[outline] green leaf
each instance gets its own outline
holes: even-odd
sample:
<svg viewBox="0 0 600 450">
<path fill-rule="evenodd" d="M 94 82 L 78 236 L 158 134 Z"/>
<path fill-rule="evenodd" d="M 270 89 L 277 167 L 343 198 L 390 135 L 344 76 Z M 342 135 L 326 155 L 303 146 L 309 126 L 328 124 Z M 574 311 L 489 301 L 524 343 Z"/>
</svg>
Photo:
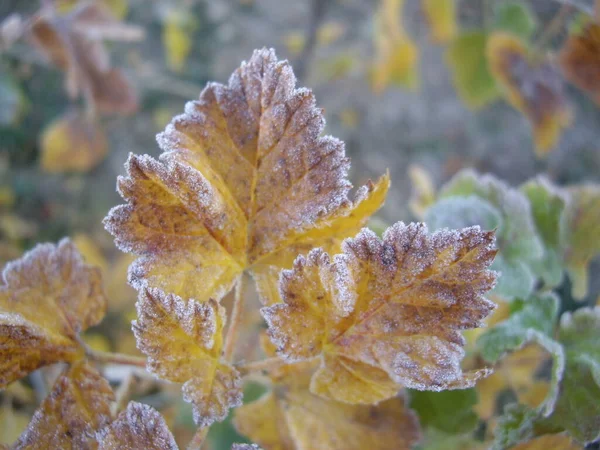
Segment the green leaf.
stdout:
<svg viewBox="0 0 600 450">
<path fill-rule="evenodd" d="M 21 90 L 18 85 L 10 75 L 0 69 L 0 126 L 8 126 L 13 125 L 18 122 L 25 109 L 25 104 L 24 97 Z"/>
<path fill-rule="evenodd" d="M 535 436 L 534 429 L 535 423 L 539 416 L 538 412 L 523 405 L 511 404 L 506 407 L 503 414 L 499 419 L 494 432 L 494 442 L 490 450 L 505 450 L 514 446 L 523 441 L 530 439 Z"/>
<path fill-rule="evenodd" d="M 555 411 L 545 423 L 564 429 L 583 444 L 587 444 L 600 439 L 600 307 L 579 309 L 573 313 L 566 313 L 562 316 L 559 331 L 559 341 L 564 345 L 567 362 L 565 374 L 560 386 L 560 395 L 556 404 Z"/>
<path fill-rule="evenodd" d="M 486 201 L 474 196 L 466 197 L 452 197 L 442 199 L 434 204 L 426 211 L 424 219 L 430 229 L 435 230 L 442 228 L 458 229 L 475 225 L 479 225 L 483 230 L 493 230 L 500 227 L 502 219 L 499 212 L 491 205 Z"/>
<path fill-rule="evenodd" d="M 532 267 L 535 273 L 542 278 L 546 286 L 550 288 L 556 287 L 561 283 L 563 276 L 561 237 L 563 233 L 562 228 L 564 224 L 563 215 L 567 201 L 567 195 L 557 187 L 553 186 L 545 177 L 539 177 L 522 186 L 521 191 L 526 195 L 530 202 L 534 221 L 537 231 L 544 245 L 544 254 L 541 259 L 532 263 Z"/>
<path fill-rule="evenodd" d="M 489 69 L 486 56 L 487 34 L 482 31 L 468 31 L 457 36 L 450 45 L 446 54 L 446 61 L 452 73 L 454 85 L 459 97 L 469 108 L 477 110 L 491 103 L 500 97 L 500 92 Z"/>
<path fill-rule="evenodd" d="M 528 343 L 535 342 L 551 354 L 553 359 L 551 387 L 547 396 L 540 408 L 545 416 L 551 415 L 559 394 L 559 384 L 563 376 L 565 364 L 565 354 L 562 346 L 551 338 L 560 306 L 560 302 L 557 296 L 551 293 L 531 297 L 526 301 L 518 300 L 513 303 L 513 312 L 509 318 L 495 326 L 486 332 L 478 339 L 477 344 L 484 359 L 492 364 L 500 359 L 507 353 L 521 348 Z"/>
<path fill-rule="evenodd" d="M 537 20 L 527 5 L 521 2 L 498 3 L 495 12 L 495 29 L 504 31 L 517 36 L 527 41 L 535 31 L 537 27 Z"/>
<path fill-rule="evenodd" d="M 463 170 L 445 185 L 440 191 L 440 203 L 443 199 L 452 198 L 463 198 L 476 197 L 486 202 L 494 208 L 500 216 L 497 232 L 497 242 L 499 253 L 492 268 L 500 271 L 504 274 L 500 278 L 494 293 L 508 300 L 518 297 L 527 298 L 533 289 L 534 281 L 532 263 L 539 261 L 543 254 L 543 246 L 535 225 L 530 204 L 527 198 L 522 192 L 509 186 L 491 175 L 480 176 L 471 170 Z M 451 211 L 445 211 L 445 215 L 451 215 Z M 457 210 L 454 214 L 458 215 L 462 212 Z"/>
<path fill-rule="evenodd" d="M 588 264 L 600 251 L 600 185 L 585 185 L 569 189 L 569 199 L 565 214 L 565 224 L 563 228 L 563 238 L 565 265 L 573 284 L 573 298 L 582 299 L 588 294 Z"/>
<path fill-rule="evenodd" d="M 478 420 L 477 414 L 473 411 L 473 407 L 477 402 L 477 394 L 475 389 L 465 389 L 461 390 L 450 390 L 438 392 L 410 390 L 411 408 L 415 410 L 419 416 L 420 422 L 423 426 L 430 426 L 447 433 L 456 434 L 461 434 L 471 431 L 477 426 Z"/>
</svg>

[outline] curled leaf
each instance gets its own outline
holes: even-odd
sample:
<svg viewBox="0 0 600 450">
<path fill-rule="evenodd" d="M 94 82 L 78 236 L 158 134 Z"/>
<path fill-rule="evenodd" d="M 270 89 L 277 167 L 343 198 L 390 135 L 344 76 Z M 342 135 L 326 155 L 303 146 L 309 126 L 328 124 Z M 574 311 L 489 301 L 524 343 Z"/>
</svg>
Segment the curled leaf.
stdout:
<svg viewBox="0 0 600 450">
<path fill-rule="evenodd" d="M 98 450 L 127 450 L 131 449 L 160 450 L 178 450 L 177 444 L 164 419 L 161 414 L 150 406 L 135 402 L 130 402 L 125 410 L 107 427 L 98 433 Z"/>
<path fill-rule="evenodd" d="M 584 29 L 579 33 L 570 35 L 560 52 L 558 60 L 563 73 L 570 82 L 590 95 L 593 100 L 600 106 L 600 24 L 592 23 L 586 25 Z"/>
<path fill-rule="evenodd" d="M 42 366 L 61 361 L 72 362 L 84 356 L 77 336 L 80 332 L 100 322 L 106 311 L 107 302 L 102 289 L 99 269 L 86 265 L 74 245 L 65 238 L 58 245 L 40 244 L 21 258 L 7 265 L 3 273 L 3 283 L 0 287 L 0 389 Z"/>
<path fill-rule="evenodd" d="M 262 312 L 269 326 L 269 334 L 280 355 L 290 361 L 305 360 L 320 355 L 322 364 L 312 379 L 310 390 L 323 396 L 350 403 L 372 403 L 391 397 L 401 385 L 421 390 L 439 390 L 474 386 L 477 379 L 489 373 L 485 370 L 463 373 L 460 363 L 464 355 L 462 330 L 479 327 L 496 305 L 482 296 L 495 284 L 496 274 L 487 269 L 495 255 L 493 232 L 482 232 L 478 226 L 457 231 L 442 230 L 430 235 L 424 224 L 404 224 L 400 222 L 387 229 L 381 241 L 371 230 L 364 229 L 356 238 L 344 241 L 342 254 L 331 257 L 321 249 L 312 250 L 307 257 L 297 257 L 293 269 L 281 273 L 280 289 L 284 303 L 263 308 Z"/>
<path fill-rule="evenodd" d="M 313 95 L 308 89 L 295 89 L 295 78 L 289 63 L 277 60 L 273 50 L 259 50 L 233 74 L 227 86 L 211 83 L 202 92 L 198 101 L 189 102 L 183 115 L 176 117 L 157 140 L 164 152 L 158 161 L 148 156 L 131 156 L 126 164 L 128 176 L 119 178 L 117 188 L 128 204 L 114 207 L 105 220 L 106 227 L 115 237 L 116 243 L 121 249 L 141 256 L 130 269 L 130 281 L 138 288 L 146 285 L 199 301 L 222 298 L 243 271 L 250 270 L 264 286 L 273 286 L 272 274 L 282 267 L 289 267 L 297 254 L 306 252 L 316 246 L 337 247 L 341 239 L 355 233 L 383 202 L 390 182 L 388 175 L 358 190 L 354 203 L 347 198 L 351 186 L 346 176 L 349 166 L 342 142 L 329 136 L 321 137 L 324 121 L 321 110 L 316 108 Z M 276 292 L 265 287 L 260 292 L 276 296 L 263 299 L 268 303 L 279 300 Z"/>
<path fill-rule="evenodd" d="M 313 364 L 300 363 L 287 366 L 273 377 L 273 390 L 255 402 L 243 406 L 235 410 L 234 423 L 238 430 L 268 450 L 308 449 L 335 450 L 342 448 L 350 450 L 361 450 L 367 448 L 373 450 L 408 450 L 420 439 L 420 431 L 416 415 L 406 406 L 403 398 L 398 397 L 373 405 L 350 405 L 325 399 L 310 392 L 308 388 Z"/>
<path fill-rule="evenodd" d="M 228 414 L 230 408 L 240 406 L 242 397 L 239 372 L 221 359 L 222 335 L 226 311 L 213 300 L 202 303 L 191 300 L 186 301 L 174 295 L 168 295 L 157 289 L 148 288 L 140 291 L 137 304 L 138 318 L 132 325 L 139 349 L 148 356 L 147 369 L 162 378 L 174 382 L 183 384 L 182 388 L 185 400 L 193 405 L 194 420 L 201 426 L 208 426 L 216 421 L 222 421 Z"/>
<path fill-rule="evenodd" d="M 23 450 L 27 449 L 46 450 L 75 448 L 84 450 L 98 448 L 94 433 L 110 423 L 110 405 L 114 399 L 114 395 L 108 383 L 95 369 L 83 362 L 78 362 L 65 371 L 57 380 L 51 392 L 36 411 L 27 429 L 13 446 L 13 450 Z"/>
<path fill-rule="evenodd" d="M 564 94 L 563 82 L 558 72 L 549 60 L 534 62 L 527 48 L 519 39 L 499 31 L 490 37 L 487 46 L 487 55 L 492 73 L 499 84 L 503 87 L 508 102 L 516 109 L 526 116 L 532 125 L 536 152 L 539 157 L 543 157 L 556 146 L 563 131 L 572 122 L 572 113 Z"/>
</svg>

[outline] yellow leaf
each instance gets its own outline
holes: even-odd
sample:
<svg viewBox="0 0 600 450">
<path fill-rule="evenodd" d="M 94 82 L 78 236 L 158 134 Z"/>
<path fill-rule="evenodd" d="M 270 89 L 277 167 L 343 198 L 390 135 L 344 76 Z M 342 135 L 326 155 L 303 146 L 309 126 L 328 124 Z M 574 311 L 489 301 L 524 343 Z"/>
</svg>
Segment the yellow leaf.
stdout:
<svg viewBox="0 0 600 450">
<path fill-rule="evenodd" d="M 510 448 L 510 450 L 583 450 L 583 447 L 575 443 L 573 439 L 567 433 L 561 433 L 557 434 L 549 434 L 534 438 L 526 442 L 517 445 Z"/>
<path fill-rule="evenodd" d="M 29 423 L 29 416 L 23 412 L 14 410 L 9 401 L 1 406 L 0 407 L 0 445 L 13 443 L 27 427 Z"/>
<path fill-rule="evenodd" d="M 299 361 L 321 356 L 321 365 L 311 381 L 311 392 L 349 403 L 373 403 L 388 398 L 402 386 L 423 390 L 438 390 L 471 387 L 480 378 L 488 374 L 486 369 L 464 373 L 461 368 L 465 342 L 460 330 L 479 327 L 496 305 L 482 296 L 495 285 L 496 274 L 487 269 L 495 254 L 493 232 L 483 232 L 477 227 L 467 228 L 459 232 L 444 230 L 429 235 L 424 224 L 404 224 L 400 222 L 387 229 L 381 241 L 371 230 L 364 229 L 356 238 L 344 241 L 343 253 L 332 258 L 321 249 L 312 250 L 307 257 L 300 256 L 295 260 L 293 269 L 282 272 L 279 286 L 284 302 L 263 308 L 262 312 L 269 326 L 269 334 L 280 355 L 288 361 Z"/>
<path fill-rule="evenodd" d="M 435 202 L 436 196 L 435 186 L 430 175 L 425 169 L 420 166 L 412 164 L 408 169 L 408 174 L 412 184 L 412 191 L 409 206 L 413 214 L 419 219 L 423 218 L 427 209 Z"/>
<path fill-rule="evenodd" d="M 345 32 L 345 27 L 341 23 L 334 21 L 324 23 L 317 31 L 316 38 L 317 45 L 324 46 L 331 45 L 341 38 Z M 292 31 L 284 36 L 284 42 L 288 51 L 293 55 L 299 55 L 304 49 L 306 42 L 305 33 L 301 31 Z"/>
<path fill-rule="evenodd" d="M 125 410 L 106 428 L 99 433 L 99 450 L 123 450 L 127 449 L 162 450 L 178 450 L 177 444 L 162 415 L 150 406 L 135 402 L 130 402 Z"/>
<path fill-rule="evenodd" d="M 389 183 L 388 175 L 358 190 L 354 203 L 347 198 L 351 186 L 347 178 L 349 164 L 340 141 L 329 136 L 320 137 L 325 122 L 310 90 L 294 88 L 295 81 L 291 67 L 285 62 L 278 62 L 273 50 L 259 50 L 233 74 L 228 86 L 212 83 L 201 93 L 200 100 L 187 103 L 185 114 L 175 118 L 158 140 L 164 152 L 158 161 L 148 156 L 131 156 L 126 164 L 127 176 L 118 178 L 118 189 L 128 204 L 114 207 L 105 220 L 106 228 L 114 235 L 118 248 L 141 256 L 130 269 L 130 282 L 138 288 L 146 285 L 199 301 L 221 298 L 244 271 L 264 273 L 269 266 L 287 267 L 298 253 L 305 252 L 316 246 L 340 240 L 355 232 L 383 202 Z"/>
<path fill-rule="evenodd" d="M 85 265 L 75 247 L 69 240 L 64 239 L 57 246 L 50 244 L 40 244 L 18 260 L 8 264 L 3 273 L 3 284 L 0 288 L 0 388 L 42 366 L 61 361 L 75 361 L 83 356 L 78 337 L 78 333 L 100 322 L 106 311 L 106 299 L 103 292 L 99 269 Z"/>
<path fill-rule="evenodd" d="M 72 236 L 72 241 L 84 259 L 86 263 L 100 268 L 103 274 L 106 274 L 108 267 L 108 261 L 100 249 L 89 235 L 82 233 Z"/>
<path fill-rule="evenodd" d="M 162 39 L 166 54 L 167 63 L 170 69 L 176 72 L 181 72 L 185 67 L 193 43 L 192 36 L 197 27 L 197 23 L 193 17 L 189 12 L 183 10 L 171 9 L 167 15 L 163 26 Z"/>
<path fill-rule="evenodd" d="M 420 438 L 420 432 L 416 415 L 406 407 L 403 398 L 397 397 L 375 405 L 350 405 L 329 400 L 310 393 L 308 389 L 313 364 L 300 363 L 284 367 L 282 371 L 272 374 L 274 383 L 272 391 L 253 403 L 247 404 L 235 410 L 234 423 L 239 432 L 246 435 L 267 450 L 284 450 L 305 449 L 336 450 L 342 448 L 349 450 L 403 450 L 411 448 Z"/>
<path fill-rule="evenodd" d="M 140 293 L 137 304 L 138 318 L 132 325 L 139 349 L 148 356 L 147 369 L 162 378 L 177 383 L 181 383 L 185 401 L 192 403 L 195 422 L 202 426 L 207 426 L 226 417 L 230 408 L 241 405 L 240 376 L 236 369 L 221 359 L 221 352 L 223 344 L 222 334 L 225 318 L 225 310 L 213 300 L 202 303 L 191 300 L 186 301 L 174 295 L 167 295 L 157 289 L 143 289 Z"/>
<path fill-rule="evenodd" d="M 412 89 L 418 88 L 417 64 L 418 60 L 418 50 L 415 45 L 405 33 L 402 23 L 404 0 L 382 0 L 380 7 L 375 16 L 374 47 L 376 55 L 371 74 L 372 89 L 377 93 L 381 92 L 391 84 L 395 84 Z"/>
<path fill-rule="evenodd" d="M 104 131 L 98 123 L 76 113 L 70 113 L 60 117 L 45 128 L 41 137 L 41 166 L 44 171 L 52 173 L 68 172 L 69 171 L 86 172 L 97 166 L 105 157 L 108 151 L 108 144 Z"/>
<path fill-rule="evenodd" d="M 431 29 L 433 41 L 437 43 L 447 43 L 455 37 L 458 28 L 456 19 L 457 13 L 455 0 L 422 0 L 423 11 Z"/>
<path fill-rule="evenodd" d="M 560 52 L 558 60 L 565 76 L 570 82 L 590 95 L 597 105 L 600 105 L 600 25 L 595 23 L 588 23 L 580 34 L 570 35 Z"/>
<path fill-rule="evenodd" d="M 13 446 L 14 450 L 34 449 L 38 450 L 75 449 L 96 449 L 98 444 L 94 434 L 111 421 L 110 410 L 110 404 L 114 399 L 114 395 L 107 381 L 92 367 L 82 362 L 78 362 L 65 371 L 57 380 L 51 392 L 36 411 L 27 429 Z"/>
<path fill-rule="evenodd" d="M 499 32 L 491 35 L 487 45 L 487 55 L 493 75 L 505 91 L 507 101 L 516 109 L 525 115 L 532 125 L 537 157 L 543 157 L 556 146 L 563 131 L 572 122 L 572 113 L 563 92 L 563 84 L 560 75 L 551 63 L 547 59 L 536 63 L 525 46 L 519 39 L 507 34 Z"/>
</svg>

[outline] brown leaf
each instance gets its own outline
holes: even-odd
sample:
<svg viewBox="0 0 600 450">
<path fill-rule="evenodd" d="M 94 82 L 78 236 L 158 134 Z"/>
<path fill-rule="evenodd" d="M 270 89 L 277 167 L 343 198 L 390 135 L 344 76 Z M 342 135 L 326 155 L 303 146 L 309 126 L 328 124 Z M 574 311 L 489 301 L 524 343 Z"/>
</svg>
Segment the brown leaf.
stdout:
<svg viewBox="0 0 600 450">
<path fill-rule="evenodd" d="M 178 450 L 178 446 L 163 417 L 158 411 L 147 405 L 135 402 L 130 402 L 125 410 L 120 413 L 116 420 L 98 434 L 99 450 L 135 450 L 139 449 L 150 450 Z"/>
<path fill-rule="evenodd" d="M 461 368 L 465 341 L 459 331 L 482 326 L 482 322 L 495 307 L 494 303 L 484 298 L 483 294 L 495 285 L 496 273 L 487 270 L 495 255 L 493 232 L 482 232 L 478 226 L 457 231 L 442 230 L 430 235 L 424 224 L 404 224 L 400 222 L 386 230 L 382 241 L 370 230 L 364 229 L 356 238 L 345 240 L 342 254 L 331 257 L 321 249 L 312 250 L 307 257 L 297 257 L 292 270 L 282 271 L 279 288 L 285 302 L 261 309 L 269 327 L 269 334 L 280 355 L 289 361 L 299 361 L 321 356 L 321 365 L 311 381 L 311 392 L 349 403 L 373 403 L 390 397 L 403 386 L 421 390 L 438 390 L 471 387 L 480 378 L 488 374 L 486 370 L 464 373 Z"/>
<path fill-rule="evenodd" d="M 527 117 L 532 125 L 536 152 L 539 157 L 543 157 L 556 146 L 562 132 L 572 122 L 572 113 L 564 93 L 564 86 L 563 81 L 555 66 L 548 59 L 534 60 L 534 55 L 530 55 L 528 50 L 520 40 L 510 35 L 499 32 L 491 35 L 487 45 L 487 55 L 492 73 L 499 84 L 504 88 L 508 102 Z"/>
<path fill-rule="evenodd" d="M 598 105 L 600 105 L 600 25 L 595 23 L 589 23 L 581 33 L 570 35 L 560 52 L 558 60 L 564 75 L 574 85 L 587 92 Z"/>
<path fill-rule="evenodd" d="M 148 356 L 147 369 L 164 379 L 183 384 L 184 401 L 192 402 L 195 422 L 202 426 L 207 426 L 226 417 L 230 408 L 240 406 L 242 397 L 240 376 L 236 369 L 220 358 L 223 344 L 222 330 L 225 322 L 225 310 L 213 300 L 202 303 L 191 300 L 186 301 L 174 295 L 168 295 L 157 289 L 144 289 L 140 292 L 137 304 L 138 318 L 132 326 L 140 350 Z"/>
<path fill-rule="evenodd" d="M 86 265 L 74 246 L 68 239 L 64 239 L 58 245 L 40 244 L 21 258 L 7 265 L 3 273 L 3 284 L 0 288 L 0 389 L 42 366 L 61 361 L 75 361 L 84 355 L 79 343 L 78 333 L 100 322 L 106 311 L 107 302 L 103 292 L 99 269 Z"/>
<path fill-rule="evenodd" d="M 130 157 L 126 165 L 128 176 L 118 178 L 118 189 L 127 204 L 114 207 L 105 220 L 106 227 L 115 237 L 115 242 L 121 249 L 141 256 L 130 269 L 130 280 L 138 289 L 146 285 L 200 301 L 221 298 L 245 270 L 255 273 L 268 285 L 264 278 L 275 272 L 269 268 L 289 267 L 296 255 L 319 245 L 334 245 L 344 238 L 355 233 L 382 204 L 389 185 L 389 176 L 383 176 L 378 183 L 369 183 L 358 191 L 354 203 L 347 198 L 351 185 L 347 178 L 349 164 L 342 142 L 329 136 L 321 137 L 324 126 L 322 111 L 316 107 L 313 94 L 308 89 L 296 89 L 292 69 L 286 61 L 277 61 L 274 51 L 264 49 L 254 53 L 251 59 L 234 72 L 227 86 L 211 83 L 203 90 L 198 101 L 188 102 L 183 115 L 176 117 L 157 140 L 164 152 L 158 161 L 146 155 Z M 265 288 L 262 293 L 273 292 Z"/>
<path fill-rule="evenodd" d="M 95 435 L 97 431 L 110 423 L 110 404 L 114 399 L 114 395 L 108 383 L 95 369 L 83 362 L 78 362 L 64 372 L 57 380 L 52 391 L 36 411 L 27 429 L 13 446 L 14 450 L 34 449 L 38 450 L 75 449 L 97 449 L 97 443 Z"/>
</svg>

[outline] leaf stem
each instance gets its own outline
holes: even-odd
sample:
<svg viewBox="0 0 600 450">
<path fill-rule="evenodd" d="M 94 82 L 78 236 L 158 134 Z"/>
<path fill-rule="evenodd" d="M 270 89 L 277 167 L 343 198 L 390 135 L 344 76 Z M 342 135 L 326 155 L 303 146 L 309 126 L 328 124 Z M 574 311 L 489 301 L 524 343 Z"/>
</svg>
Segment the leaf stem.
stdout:
<svg viewBox="0 0 600 450">
<path fill-rule="evenodd" d="M 146 366 L 146 358 L 132 355 L 100 351 L 92 349 L 86 346 L 86 355 L 90 360 L 101 363 L 109 363 L 134 366 L 145 368 Z"/>
<path fill-rule="evenodd" d="M 242 274 L 238 280 L 235 287 L 234 301 L 231 314 L 229 328 L 228 328 L 223 350 L 223 358 L 228 361 L 231 361 L 232 359 L 239 330 L 243 320 L 243 314 L 245 300 L 244 289 L 245 282 L 244 281 L 244 274 Z"/>
<path fill-rule="evenodd" d="M 202 427 L 197 430 L 192 439 L 187 446 L 187 450 L 199 450 L 201 449 L 206 437 L 210 427 Z"/>
<path fill-rule="evenodd" d="M 288 363 L 279 357 L 272 357 L 266 359 L 244 363 L 237 364 L 236 367 L 242 375 L 246 375 L 258 372 L 269 371 L 277 368 Z"/>
</svg>

